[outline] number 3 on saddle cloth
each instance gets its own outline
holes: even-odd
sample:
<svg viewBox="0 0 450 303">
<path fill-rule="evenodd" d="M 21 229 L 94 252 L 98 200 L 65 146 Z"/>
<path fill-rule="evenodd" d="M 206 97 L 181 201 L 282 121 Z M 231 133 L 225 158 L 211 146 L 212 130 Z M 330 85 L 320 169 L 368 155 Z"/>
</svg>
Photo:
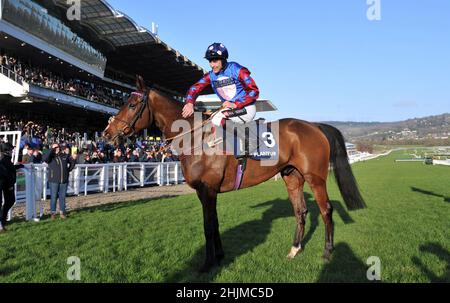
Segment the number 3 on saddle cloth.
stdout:
<svg viewBox="0 0 450 303">
<path fill-rule="evenodd" d="M 272 123 L 266 123 L 265 119 L 260 119 L 249 122 L 235 123 L 230 120 L 225 120 L 225 124 L 221 127 L 212 130 L 212 134 L 207 140 L 207 144 L 209 148 L 221 148 L 224 154 L 228 155 L 232 154 L 238 159 L 249 158 L 253 160 L 272 160 L 270 161 L 278 160 L 278 134 L 272 131 Z M 238 117 L 246 113 L 244 109 L 232 109 L 223 112 L 227 118 Z"/>
</svg>

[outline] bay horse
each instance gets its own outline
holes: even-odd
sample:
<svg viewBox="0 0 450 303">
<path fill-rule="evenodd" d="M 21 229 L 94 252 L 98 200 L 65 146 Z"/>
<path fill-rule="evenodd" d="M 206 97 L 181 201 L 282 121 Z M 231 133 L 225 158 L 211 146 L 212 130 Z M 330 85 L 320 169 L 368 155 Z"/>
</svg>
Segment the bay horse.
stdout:
<svg viewBox="0 0 450 303">
<path fill-rule="evenodd" d="M 330 163 L 341 194 L 348 209 L 352 210 L 364 208 L 365 203 L 359 191 L 349 163 L 344 138 L 339 130 L 329 125 L 309 122 L 291 118 L 279 120 L 279 153 L 278 162 L 272 166 L 262 166 L 259 161 L 248 159 L 246 173 L 243 177 L 241 188 L 246 188 L 260 184 L 280 173 L 286 185 L 289 197 L 296 219 L 296 229 L 293 244 L 287 258 L 293 259 L 301 250 L 306 218 L 308 212 L 303 192 L 304 184 L 308 183 L 318 204 L 322 218 L 325 224 L 325 245 L 323 258 L 329 261 L 333 248 L 333 234 L 332 207 L 327 193 L 326 184 Z M 186 183 L 195 190 L 201 202 L 203 210 L 204 234 L 206 242 L 206 257 L 200 272 L 206 272 L 225 257 L 219 231 L 219 223 L 216 208 L 218 194 L 234 190 L 238 161 L 233 155 L 197 155 L 181 155 L 181 166 Z M 135 134 L 154 123 L 162 132 L 166 138 L 171 138 L 180 134 L 171 130 L 172 123 L 182 118 L 183 103 L 175 100 L 156 89 L 147 87 L 142 77 L 137 76 L 137 92 L 132 93 L 128 100 L 115 117 L 111 117 L 103 134 L 105 139 L 116 144 L 125 138 Z M 193 117 L 186 119 L 193 126 Z"/>
</svg>

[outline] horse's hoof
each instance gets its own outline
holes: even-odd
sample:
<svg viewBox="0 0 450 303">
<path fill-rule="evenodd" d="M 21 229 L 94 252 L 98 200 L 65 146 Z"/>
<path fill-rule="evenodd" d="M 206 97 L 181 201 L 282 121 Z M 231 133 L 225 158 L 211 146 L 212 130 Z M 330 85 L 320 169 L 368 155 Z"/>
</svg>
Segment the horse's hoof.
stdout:
<svg viewBox="0 0 450 303">
<path fill-rule="evenodd" d="M 203 266 L 197 271 L 201 274 L 208 273 L 211 269 L 211 267 L 209 266 Z"/>
<path fill-rule="evenodd" d="M 287 258 L 291 260 L 294 259 L 297 254 L 302 251 L 302 248 L 300 247 L 292 247 L 291 250 L 287 256 Z"/>
<path fill-rule="evenodd" d="M 329 263 L 331 261 L 332 255 L 331 251 L 325 251 L 322 257 L 322 259 L 323 259 L 325 263 Z"/>
<path fill-rule="evenodd" d="M 212 268 L 214 265 L 213 263 L 209 262 L 205 263 L 199 270 L 199 273 L 206 273 L 210 272 Z"/>
</svg>

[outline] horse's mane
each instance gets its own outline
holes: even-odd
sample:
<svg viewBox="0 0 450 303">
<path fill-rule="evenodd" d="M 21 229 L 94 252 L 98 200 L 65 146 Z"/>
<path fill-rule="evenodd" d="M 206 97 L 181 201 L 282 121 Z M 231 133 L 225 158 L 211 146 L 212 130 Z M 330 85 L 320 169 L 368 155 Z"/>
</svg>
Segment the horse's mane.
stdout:
<svg viewBox="0 0 450 303">
<path fill-rule="evenodd" d="M 183 103 L 177 100 L 176 100 L 171 96 L 165 92 L 162 91 L 158 89 L 152 87 L 151 90 L 155 92 L 159 95 L 165 98 L 175 105 L 180 108 L 181 108 L 185 105 Z"/>
<path fill-rule="evenodd" d="M 153 87 L 150 89 L 155 92 L 162 97 L 166 98 L 171 103 L 177 107 L 180 111 L 181 112 L 185 104 L 185 103 L 182 102 L 175 99 L 167 93 Z M 204 120 L 210 117 L 204 113 L 203 114 L 203 120 Z M 186 120 L 192 122 L 193 122 L 193 117 L 192 116 L 189 118 L 184 120 Z"/>
</svg>

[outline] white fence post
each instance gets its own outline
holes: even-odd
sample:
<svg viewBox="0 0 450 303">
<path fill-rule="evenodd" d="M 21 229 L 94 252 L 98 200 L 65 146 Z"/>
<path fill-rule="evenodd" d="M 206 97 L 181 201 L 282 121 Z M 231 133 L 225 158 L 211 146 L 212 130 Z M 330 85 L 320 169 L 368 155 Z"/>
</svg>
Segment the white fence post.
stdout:
<svg viewBox="0 0 450 303">
<path fill-rule="evenodd" d="M 44 166 L 42 171 L 43 175 L 43 185 L 42 183 L 43 188 L 43 192 L 42 199 L 45 200 L 47 199 L 47 193 L 48 175 L 48 170 L 46 166 Z"/>
<path fill-rule="evenodd" d="M 175 184 L 178 184 L 178 164 L 176 161 L 175 166 L 174 172 L 175 176 L 174 176 L 175 178 Z"/>
<path fill-rule="evenodd" d="M 163 164 L 159 163 L 158 162 L 157 170 L 157 174 L 156 172 L 157 178 L 157 184 L 160 186 L 162 186 L 161 173 L 162 172 L 161 165 Z"/>
<path fill-rule="evenodd" d="M 167 175 L 166 174 L 167 180 L 167 181 L 166 185 L 170 185 L 170 166 L 166 164 L 164 165 L 166 165 L 166 169 Z"/>
<path fill-rule="evenodd" d="M 126 163 L 124 166 L 123 164 L 123 170 L 124 186 L 124 190 L 127 191 L 128 185 L 128 167 Z"/>
<path fill-rule="evenodd" d="M 140 167 L 140 186 L 143 187 L 144 187 L 145 179 L 145 172 L 146 168 L 144 164 L 141 164 Z"/>
<path fill-rule="evenodd" d="M 84 195 L 87 196 L 87 191 L 88 175 L 88 167 L 85 167 L 84 174 Z"/>
<path fill-rule="evenodd" d="M 98 186 L 101 191 L 104 192 L 104 177 L 105 171 L 105 167 L 104 165 L 101 169 L 101 173 L 99 175 Z"/>
<path fill-rule="evenodd" d="M 116 174 L 116 165 L 113 165 L 113 192 L 116 192 L 116 179 L 117 181 Z"/>
<path fill-rule="evenodd" d="M 122 191 L 123 185 L 123 165 L 120 165 L 119 163 L 118 168 L 118 172 L 117 185 L 118 191 Z"/>
<path fill-rule="evenodd" d="M 109 188 L 109 165 L 104 165 L 103 168 L 103 172 L 102 176 L 103 180 L 103 192 L 106 193 L 108 192 Z"/>
<path fill-rule="evenodd" d="M 34 169 L 33 165 L 29 165 L 31 166 L 25 170 L 26 188 L 26 220 L 30 220 L 35 217 L 36 213 L 35 204 L 36 206 L 35 191 Z"/>
<path fill-rule="evenodd" d="M 34 200 L 35 210 L 35 217 L 33 218 L 37 218 L 38 204 L 39 206 L 39 217 L 42 217 L 44 212 L 42 201 L 43 199 L 43 192 L 46 191 L 46 179 L 46 167 L 37 167 L 33 165 L 31 167 L 32 171 L 34 174 L 34 185 L 35 193 L 34 197 L 35 201 Z"/>
<path fill-rule="evenodd" d="M 74 173 L 74 194 L 78 196 L 80 192 L 80 181 L 81 169 L 80 167 L 76 167 Z"/>
</svg>

